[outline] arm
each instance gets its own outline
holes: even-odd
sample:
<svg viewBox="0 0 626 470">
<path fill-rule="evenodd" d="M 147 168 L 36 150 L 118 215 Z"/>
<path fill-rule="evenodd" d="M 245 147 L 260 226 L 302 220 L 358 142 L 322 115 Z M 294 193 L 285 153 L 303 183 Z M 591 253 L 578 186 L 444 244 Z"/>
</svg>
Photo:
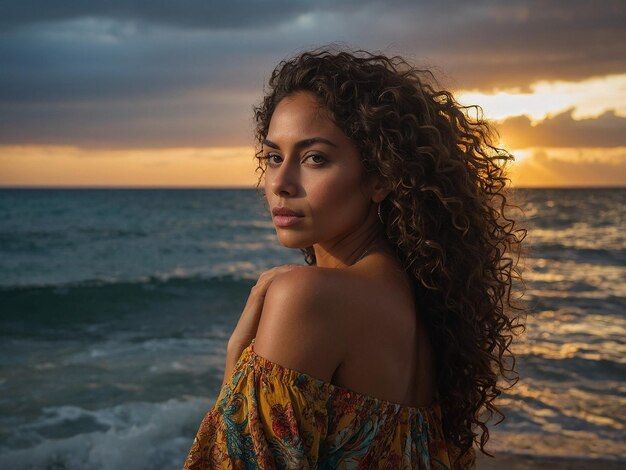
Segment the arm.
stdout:
<svg viewBox="0 0 626 470">
<path fill-rule="evenodd" d="M 300 269 L 305 267 L 294 265 L 283 265 L 267 270 L 261 274 L 256 284 L 252 288 L 246 304 L 237 324 L 228 342 L 225 369 L 223 378 L 222 387 L 227 383 L 231 375 L 235 365 L 242 352 L 250 343 L 256 335 L 266 294 L 269 287 L 275 278 L 294 269 Z"/>
</svg>

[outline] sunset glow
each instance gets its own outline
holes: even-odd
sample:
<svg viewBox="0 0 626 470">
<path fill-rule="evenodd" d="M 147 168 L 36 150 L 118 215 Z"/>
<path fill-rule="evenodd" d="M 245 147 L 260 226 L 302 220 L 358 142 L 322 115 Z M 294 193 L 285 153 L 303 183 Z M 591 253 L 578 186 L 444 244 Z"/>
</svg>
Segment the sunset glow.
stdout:
<svg viewBox="0 0 626 470">
<path fill-rule="evenodd" d="M 519 157 L 511 170 L 516 184 L 533 186 L 626 185 L 626 63 L 623 59 L 623 29 L 615 19 L 624 11 L 617 3 L 601 8 L 564 2 L 540 8 L 525 3 L 487 2 L 482 7 L 458 1 L 452 9 L 440 2 L 390 5 L 367 1 L 350 13 L 338 3 L 318 6 L 303 1 L 284 9 L 254 2 L 236 11 L 224 5 L 205 15 L 195 8 L 170 10 L 155 6 L 116 7 L 114 2 L 58 11 L 42 3 L 38 8 L 6 7 L 0 45 L 0 186 L 108 185 L 113 186 L 248 186 L 257 183 L 253 155 L 253 106 L 259 103 L 274 65 L 297 52 L 330 43 L 403 57 L 420 68 L 431 69 L 443 88 L 452 90 L 459 104 L 481 106 L 485 117 L 495 124 L 501 138 L 500 143 Z M 368 24 L 366 32 L 355 24 Z"/>
<path fill-rule="evenodd" d="M 547 117 L 574 108 L 573 117 L 577 119 L 595 117 L 610 109 L 615 110 L 618 115 L 626 117 L 626 74 L 621 74 L 586 80 L 579 82 L 538 82 L 530 86 L 530 91 L 526 92 L 516 91 L 502 91 L 495 93 L 485 93 L 477 91 L 462 91 L 457 94 L 457 99 L 461 104 L 468 105 L 476 104 L 480 105 L 486 118 L 496 120 L 502 120 L 509 117 L 520 115 L 525 115 L 531 118 L 532 123 L 536 124 Z"/>
<path fill-rule="evenodd" d="M 1 185 L 6 186 L 60 186 L 157 187 L 255 187 L 257 180 L 255 173 L 254 149 L 243 147 L 205 149 L 201 148 L 120 150 L 85 150 L 63 147 L 7 147 L 0 149 Z"/>
</svg>

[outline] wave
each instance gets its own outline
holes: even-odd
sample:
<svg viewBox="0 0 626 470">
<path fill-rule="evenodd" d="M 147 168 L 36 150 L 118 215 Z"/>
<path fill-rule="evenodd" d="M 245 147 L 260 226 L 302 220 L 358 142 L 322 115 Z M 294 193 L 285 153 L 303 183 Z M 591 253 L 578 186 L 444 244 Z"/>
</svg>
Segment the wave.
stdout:
<svg viewBox="0 0 626 470">
<path fill-rule="evenodd" d="M 56 285 L 4 287 L 0 289 L 0 302 L 3 306 L 0 316 L 0 336 L 17 336 L 47 335 L 46 328 L 78 328 L 103 322 L 110 323 L 126 317 L 146 317 L 152 321 L 159 316 L 171 316 L 172 311 L 189 311 L 200 312 L 211 306 L 228 311 L 248 295 L 254 281 L 229 275 L 205 278 L 201 276 L 159 278 L 154 276 L 134 281 L 106 280 L 101 279 Z"/>
<path fill-rule="evenodd" d="M 580 352 L 570 357 L 556 358 L 552 356 L 534 353 L 518 354 L 516 361 L 522 364 L 523 376 L 536 380 L 573 381 L 580 384 L 596 381 L 619 382 L 626 376 L 626 362 L 616 357 L 612 358 L 598 357 L 602 353 L 592 354 L 587 354 Z"/>
<path fill-rule="evenodd" d="M 581 247 L 575 247 L 565 244 L 545 242 L 536 242 L 528 246 L 529 254 L 532 258 L 542 258 L 550 260 L 563 261 L 573 261 L 583 263 L 595 263 L 603 265 L 612 265 L 623 266 L 626 261 L 626 251 L 621 247 L 616 247 L 612 249 Z"/>
<path fill-rule="evenodd" d="M 189 270 L 177 269 L 173 271 L 165 273 L 156 273 L 152 275 L 139 277 L 135 279 L 123 279 L 111 276 L 106 276 L 78 281 L 71 281 L 55 283 L 37 283 L 10 285 L 0 285 L 0 296 L 4 293 L 13 291 L 20 292 L 37 289 L 55 289 L 59 294 L 72 289 L 91 288 L 114 286 L 153 286 L 176 285 L 185 285 L 204 284 L 214 282 L 222 283 L 227 282 L 238 283 L 236 282 L 248 283 L 257 278 L 247 273 L 234 273 L 215 275 L 204 273 L 196 272 Z"/>
<path fill-rule="evenodd" d="M 57 468 L 72 469 L 95 468 L 106 470 L 116 470 L 121 468 L 150 469 L 180 468 L 191 445 L 199 424 L 212 403 L 207 398 L 187 397 L 158 403 L 134 402 L 96 410 L 90 410 L 74 406 L 47 407 L 36 421 L 13 428 L 10 435 L 4 437 L 0 453 L 0 468 Z"/>
</svg>

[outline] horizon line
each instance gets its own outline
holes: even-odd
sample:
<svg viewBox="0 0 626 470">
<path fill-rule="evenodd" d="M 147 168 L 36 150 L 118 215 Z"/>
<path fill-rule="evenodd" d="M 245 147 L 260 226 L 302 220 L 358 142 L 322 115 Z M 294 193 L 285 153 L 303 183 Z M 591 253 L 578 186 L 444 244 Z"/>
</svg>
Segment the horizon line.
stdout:
<svg viewBox="0 0 626 470">
<path fill-rule="evenodd" d="M 204 190 L 219 189 L 238 189 L 236 190 L 247 189 L 256 190 L 262 187 L 244 185 L 238 186 L 220 186 L 216 185 L 206 186 L 169 186 L 165 185 L 143 186 L 126 186 L 104 185 L 6 185 L 0 185 L 0 190 L 5 189 L 108 189 L 112 190 L 119 189 L 146 190 L 152 190 L 156 189 L 163 190 L 169 190 L 200 189 Z M 626 184 L 621 185 L 585 185 L 563 186 L 509 186 L 507 190 L 516 189 L 626 189 Z"/>
</svg>

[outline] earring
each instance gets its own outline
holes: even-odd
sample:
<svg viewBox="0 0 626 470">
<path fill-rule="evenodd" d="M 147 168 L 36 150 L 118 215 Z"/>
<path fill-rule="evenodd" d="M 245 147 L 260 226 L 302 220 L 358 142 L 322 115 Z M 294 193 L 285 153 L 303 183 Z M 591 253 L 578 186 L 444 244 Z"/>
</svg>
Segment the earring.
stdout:
<svg viewBox="0 0 626 470">
<path fill-rule="evenodd" d="M 377 211 L 379 219 L 384 226 L 385 224 L 385 223 L 382 217 L 381 213 L 381 209 L 382 201 L 380 201 L 378 205 L 378 209 Z"/>
</svg>

